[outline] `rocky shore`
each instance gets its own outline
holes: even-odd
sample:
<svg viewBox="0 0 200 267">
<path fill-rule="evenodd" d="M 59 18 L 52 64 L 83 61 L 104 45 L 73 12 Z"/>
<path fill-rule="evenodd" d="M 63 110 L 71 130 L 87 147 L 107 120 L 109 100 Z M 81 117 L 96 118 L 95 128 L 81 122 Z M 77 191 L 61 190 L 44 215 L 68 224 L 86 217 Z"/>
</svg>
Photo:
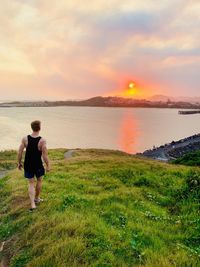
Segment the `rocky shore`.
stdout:
<svg viewBox="0 0 200 267">
<path fill-rule="evenodd" d="M 142 155 L 146 157 L 156 159 L 156 160 L 167 161 L 173 160 L 183 156 L 188 153 L 200 150 L 200 134 L 195 134 L 195 135 L 182 139 L 178 141 L 172 141 L 171 143 L 163 145 L 162 146 L 147 150 L 140 154 L 138 155 Z"/>
</svg>

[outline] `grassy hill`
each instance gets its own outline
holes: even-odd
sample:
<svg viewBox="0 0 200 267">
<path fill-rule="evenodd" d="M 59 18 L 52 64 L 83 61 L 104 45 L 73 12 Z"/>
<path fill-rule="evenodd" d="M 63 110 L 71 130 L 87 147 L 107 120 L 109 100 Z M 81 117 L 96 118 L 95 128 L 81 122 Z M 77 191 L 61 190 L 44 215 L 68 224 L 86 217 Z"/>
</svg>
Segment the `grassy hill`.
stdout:
<svg viewBox="0 0 200 267">
<path fill-rule="evenodd" d="M 172 165 L 135 157 L 118 151 L 90 149 L 86 150 L 76 150 L 73 158 L 66 160 L 63 156 L 66 149 L 50 150 L 50 157 L 52 164 L 52 171 L 45 176 L 42 195 L 45 201 L 39 205 L 37 211 L 32 213 L 28 212 L 29 202 L 27 195 L 27 183 L 22 172 L 15 170 L 10 170 L 6 177 L 0 180 L 0 241 L 6 243 L 0 243 L 1 253 L 5 266 L 20 267 L 26 266 L 33 267 L 102 266 L 116 266 L 120 267 L 133 266 L 159 267 L 178 266 L 200 266 L 200 233 L 199 202 L 200 172 L 199 168 Z M 16 152 L 12 151 L 0 152 L 0 169 L 12 168 L 15 164 Z"/>
</svg>

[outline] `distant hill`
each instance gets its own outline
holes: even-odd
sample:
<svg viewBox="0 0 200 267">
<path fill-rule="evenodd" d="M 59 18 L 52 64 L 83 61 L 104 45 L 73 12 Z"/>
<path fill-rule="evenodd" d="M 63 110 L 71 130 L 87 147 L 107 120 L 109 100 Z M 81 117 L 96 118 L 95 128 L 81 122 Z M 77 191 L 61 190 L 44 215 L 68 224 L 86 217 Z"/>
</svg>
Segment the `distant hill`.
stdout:
<svg viewBox="0 0 200 267">
<path fill-rule="evenodd" d="M 194 104 L 196 103 L 200 103 L 200 97 L 183 97 L 185 96 L 176 97 L 161 95 L 154 95 L 148 98 L 149 101 L 158 102 L 156 101 L 161 102 L 166 102 L 170 101 L 175 102 L 186 102 Z"/>
<path fill-rule="evenodd" d="M 200 103 L 200 97 L 179 97 L 179 100 L 182 101 L 186 101 L 192 103 Z"/>
<path fill-rule="evenodd" d="M 173 99 L 175 98 L 163 95 L 154 95 L 148 98 L 149 101 L 151 101 L 155 102 L 153 101 L 158 102 L 156 101 L 161 102 L 166 102 L 170 100 L 171 101 L 175 100 Z"/>
<path fill-rule="evenodd" d="M 78 100 L 56 101 L 20 101 L 1 103 L 0 107 L 40 107 L 63 106 L 80 106 L 103 107 L 134 107 L 157 108 L 171 108 L 192 109 L 200 109 L 200 103 L 192 103 L 184 101 L 176 101 L 168 97 L 162 96 L 155 96 L 150 99 L 141 99 L 127 98 L 111 96 L 105 97 L 100 96 L 96 96 L 85 100 Z"/>
</svg>

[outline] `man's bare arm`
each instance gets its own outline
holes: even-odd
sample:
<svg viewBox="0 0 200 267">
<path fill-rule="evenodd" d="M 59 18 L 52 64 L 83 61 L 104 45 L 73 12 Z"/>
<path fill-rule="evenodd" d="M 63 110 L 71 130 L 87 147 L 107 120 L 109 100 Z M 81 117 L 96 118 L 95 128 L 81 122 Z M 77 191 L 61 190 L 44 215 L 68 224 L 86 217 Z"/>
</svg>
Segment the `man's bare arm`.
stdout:
<svg viewBox="0 0 200 267">
<path fill-rule="evenodd" d="M 25 147 L 25 138 L 23 138 L 19 147 L 18 154 L 18 169 L 21 170 L 22 168 L 22 159 L 23 151 Z"/>
<path fill-rule="evenodd" d="M 49 163 L 48 152 L 46 144 L 46 143 L 45 139 L 42 143 L 42 157 L 46 165 L 46 170 L 49 171 L 50 171 L 50 167 Z"/>
</svg>

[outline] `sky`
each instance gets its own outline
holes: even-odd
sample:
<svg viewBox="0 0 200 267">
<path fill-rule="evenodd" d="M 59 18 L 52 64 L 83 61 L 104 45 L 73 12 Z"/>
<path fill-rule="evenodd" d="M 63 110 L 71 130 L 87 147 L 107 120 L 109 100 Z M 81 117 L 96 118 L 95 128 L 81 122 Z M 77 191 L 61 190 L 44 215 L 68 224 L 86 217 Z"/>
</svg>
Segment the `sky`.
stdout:
<svg viewBox="0 0 200 267">
<path fill-rule="evenodd" d="M 95 96 L 126 95 L 129 82 L 133 82 L 135 87 L 135 97 L 143 98 L 158 94 L 174 96 L 200 96 L 200 0 L 97 0 L 93 1 L 89 0 L 16 0 L 8 1 L 0 0 L 0 100 L 56 100 L 83 99 Z"/>
</svg>

